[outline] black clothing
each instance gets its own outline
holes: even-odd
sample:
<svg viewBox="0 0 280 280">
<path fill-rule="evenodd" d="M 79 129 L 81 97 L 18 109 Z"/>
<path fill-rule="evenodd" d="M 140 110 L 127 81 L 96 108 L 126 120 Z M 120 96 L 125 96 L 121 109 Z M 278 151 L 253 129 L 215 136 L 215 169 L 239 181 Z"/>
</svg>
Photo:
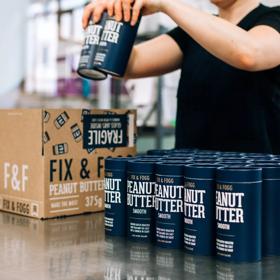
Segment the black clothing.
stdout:
<svg viewBox="0 0 280 280">
<path fill-rule="evenodd" d="M 198 44 L 185 32 L 178 27 L 168 33 L 178 44 L 184 55 L 181 76 L 178 90 L 177 101 L 176 148 L 193 148 L 208 149 L 225 151 L 258 152 L 280 154 L 280 66 L 266 71 L 250 72 L 237 69 L 225 63 L 212 55 Z M 268 25 L 280 32 L 280 7 L 272 8 L 260 5 L 246 16 L 238 25 L 246 31 L 258 25 Z"/>
</svg>

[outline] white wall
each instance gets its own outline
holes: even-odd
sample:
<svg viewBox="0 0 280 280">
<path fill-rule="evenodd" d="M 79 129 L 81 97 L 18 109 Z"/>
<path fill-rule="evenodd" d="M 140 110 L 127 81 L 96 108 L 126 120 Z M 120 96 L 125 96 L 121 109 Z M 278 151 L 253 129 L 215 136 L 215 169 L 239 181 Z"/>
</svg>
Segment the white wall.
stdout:
<svg viewBox="0 0 280 280">
<path fill-rule="evenodd" d="M 263 0 L 262 2 L 268 5 L 275 6 L 276 5 L 280 5 L 280 0 Z"/>
<path fill-rule="evenodd" d="M 1 1 L 0 16 L 0 39 L 1 37 L 0 46 L 0 96 L 15 89 L 23 78 L 24 74 L 24 52 L 25 40 L 24 42 L 26 36 L 25 31 L 25 23 L 26 11 L 28 0 L 11 0 L 7 1 Z"/>
</svg>

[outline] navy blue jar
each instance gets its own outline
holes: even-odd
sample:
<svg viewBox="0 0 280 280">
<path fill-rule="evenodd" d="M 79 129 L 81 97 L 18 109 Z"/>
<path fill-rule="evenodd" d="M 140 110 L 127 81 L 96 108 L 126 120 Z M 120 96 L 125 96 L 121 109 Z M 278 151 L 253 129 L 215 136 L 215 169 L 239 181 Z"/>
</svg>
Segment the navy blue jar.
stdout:
<svg viewBox="0 0 280 280">
<path fill-rule="evenodd" d="M 183 247 L 183 197 L 184 179 L 183 175 L 184 169 L 184 162 L 165 162 L 156 164 L 156 174 L 155 197 L 156 243 L 160 247 L 172 249 L 178 249 Z"/>
<path fill-rule="evenodd" d="M 274 161 L 280 162 L 280 156 L 278 155 L 276 155 L 272 157 Z"/>
<path fill-rule="evenodd" d="M 200 150 L 196 149 L 191 149 L 191 148 L 189 149 L 175 149 L 171 150 L 173 154 L 178 154 L 182 153 L 186 154 L 184 153 L 194 154 L 198 152 Z"/>
<path fill-rule="evenodd" d="M 127 161 L 132 159 L 130 158 L 107 158 L 105 161 L 105 176 L 104 180 L 105 200 L 105 233 L 109 235 L 116 236 L 126 236 L 126 227 L 127 229 L 126 220 L 126 194 L 127 174 L 126 176 Z"/>
<path fill-rule="evenodd" d="M 94 62 L 94 66 L 101 71 L 111 75 L 119 77 L 123 77 L 126 69 L 131 52 L 136 36 L 138 28 L 140 22 L 140 18 L 135 26 L 131 26 L 130 22 L 123 22 L 116 21 L 114 17 L 109 17 L 107 13 L 104 13 L 106 19 L 99 45 L 95 57 Z"/>
<path fill-rule="evenodd" d="M 190 157 L 181 157 L 169 156 L 171 157 L 167 156 L 169 157 L 164 157 L 161 159 L 162 161 L 171 162 L 176 161 L 187 162 L 191 162 L 194 160 Z"/>
<path fill-rule="evenodd" d="M 173 150 L 156 149 L 152 149 L 147 151 L 147 155 L 163 156 L 164 155 L 170 154 L 172 151 Z"/>
<path fill-rule="evenodd" d="M 235 156 L 237 157 L 233 156 L 229 157 L 221 156 L 219 158 L 220 161 L 230 160 L 228 161 L 244 161 L 248 160 L 248 158 L 244 156 Z"/>
<path fill-rule="evenodd" d="M 273 158 L 269 159 L 263 159 L 265 160 L 261 159 L 253 160 L 251 159 L 250 161 L 254 164 L 277 164 L 277 160 L 276 162 Z"/>
<path fill-rule="evenodd" d="M 77 71 L 79 75 L 85 78 L 96 80 L 102 80 L 106 79 L 107 75 L 107 74 L 99 70 L 94 67 L 94 60 L 100 40 L 103 30 L 105 23 L 105 18 L 104 14 L 103 16 L 99 23 L 94 24 L 91 20 L 85 32 L 85 35 L 84 44 L 82 48 L 78 69 Z"/>
<path fill-rule="evenodd" d="M 221 167 L 217 169 L 216 182 L 216 246 L 217 258 L 224 261 L 245 262 L 255 262 L 261 260 L 261 206 L 262 172 L 262 168 L 246 167 Z"/>
<path fill-rule="evenodd" d="M 245 158 L 257 161 L 260 160 L 271 160 L 273 159 L 272 155 L 264 155 L 266 154 L 262 155 L 251 155 L 249 154 L 245 156 L 247 157 Z"/>
<path fill-rule="evenodd" d="M 222 153 L 218 151 L 206 150 L 198 150 L 197 153 L 197 155 L 217 155 Z"/>
<path fill-rule="evenodd" d="M 236 161 L 228 160 L 221 160 L 223 161 L 219 161 L 218 163 L 224 165 L 224 166 L 233 167 L 245 167 L 250 165 L 253 163 L 249 160 L 241 160 L 237 161 L 236 159 Z"/>
<path fill-rule="evenodd" d="M 215 251 L 216 226 L 215 219 L 215 185 L 216 169 L 221 165 L 195 164 L 185 166 L 184 171 L 185 178 L 184 191 L 184 247 L 187 252 L 194 255 L 215 256 Z"/>
<path fill-rule="evenodd" d="M 146 155 L 139 155 L 134 158 L 137 159 L 156 159 L 154 160 L 159 159 L 159 156 L 157 155 L 148 155 L 144 154 Z"/>
<path fill-rule="evenodd" d="M 196 159 L 215 159 L 219 157 L 219 155 L 215 154 L 197 154 L 193 157 Z"/>
<path fill-rule="evenodd" d="M 262 241 L 263 256 L 274 255 L 280 256 L 280 240 L 279 236 L 280 232 L 280 177 L 280 164 L 267 163 L 265 164 L 256 164 L 256 166 L 261 167 L 263 171 L 263 190 L 262 194 L 263 204 L 263 209 L 262 230 L 263 236 Z"/>
<path fill-rule="evenodd" d="M 219 161 L 215 158 L 211 158 L 213 159 L 208 158 L 200 159 L 202 158 L 196 159 L 197 158 L 193 159 L 193 163 L 198 164 L 213 164 L 217 162 Z"/>
<path fill-rule="evenodd" d="M 241 157 L 246 155 L 246 153 L 234 152 L 221 152 L 220 155 L 222 157 Z"/>
<path fill-rule="evenodd" d="M 136 160 L 128 162 L 127 171 L 127 218 L 128 222 L 127 235 L 131 241 L 135 241 L 154 242 L 154 199 L 155 177 L 154 173 L 155 169 L 155 164 L 153 161 Z"/>
</svg>

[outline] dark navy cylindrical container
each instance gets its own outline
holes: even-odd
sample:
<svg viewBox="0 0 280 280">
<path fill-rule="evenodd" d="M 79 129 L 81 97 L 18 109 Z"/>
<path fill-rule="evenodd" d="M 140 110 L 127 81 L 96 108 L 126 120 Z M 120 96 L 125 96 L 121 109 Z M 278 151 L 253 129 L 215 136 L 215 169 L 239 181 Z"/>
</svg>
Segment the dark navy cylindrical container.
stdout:
<svg viewBox="0 0 280 280">
<path fill-rule="evenodd" d="M 126 231 L 127 227 L 126 222 L 126 195 L 127 174 L 126 176 L 127 161 L 132 159 L 130 158 L 107 158 L 105 161 L 105 176 L 104 180 L 105 200 L 105 233 L 109 235 L 116 236 L 126 236 Z"/>
<path fill-rule="evenodd" d="M 204 159 L 193 159 L 193 163 L 202 164 L 209 164 L 218 162 L 218 160 L 216 159 L 212 159 L 206 158 Z"/>
<path fill-rule="evenodd" d="M 154 163 L 161 161 L 163 158 L 159 156 L 155 157 L 147 157 L 143 156 L 145 157 L 137 157 L 133 160 L 138 161 L 144 161 L 148 162 L 148 161 L 152 162 L 156 162 Z"/>
<path fill-rule="evenodd" d="M 175 153 L 195 153 L 199 151 L 198 149 L 192 148 L 188 148 L 184 149 L 173 149 L 172 152 Z"/>
<path fill-rule="evenodd" d="M 251 163 L 253 163 L 248 160 L 241 160 L 239 161 L 235 160 L 237 161 L 227 160 L 221 160 L 223 161 L 219 161 L 219 163 L 224 165 L 227 166 L 231 167 L 236 166 L 234 167 L 243 166 L 247 166 L 251 164 Z"/>
<path fill-rule="evenodd" d="M 267 153 L 246 153 L 246 156 L 275 156 L 273 154 Z"/>
<path fill-rule="evenodd" d="M 85 78 L 96 80 L 101 80 L 106 79 L 107 75 L 107 74 L 101 71 L 96 69 L 94 66 L 94 60 L 100 40 L 105 23 L 105 17 L 103 14 L 103 16 L 99 23 L 93 24 L 91 20 L 85 32 L 85 38 L 81 53 L 78 69 L 77 71 L 79 75 Z"/>
<path fill-rule="evenodd" d="M 187 162 L 191 162 L 193 159 L 189 157 L 179 157 L 171 156 L 169 157 L 163 157 L 162 160 L 167 162 L 170 161 L 180 161 Z"/>
<path fill-rule="evenodd" d="M 275 155 L 271 158 L 273 158 L 273 160 L 280 161 L 280 156 L 279 155 Z"/>
<path fill-rule="evenodd" d="M 244 163 L 248 162 L 252 162 L 252 160 L 243 158 L 238 159 L 240 158 L 233 159 L 223 158 L 218 158 L 217 161 L 222 162 L 227 162 L 232 163 L 230 162 L 237 163 L 235 162 L 239 163 L 237 162 L 242 163 L 242 162 Z"/>
<path fill-rule="evenodd" d="M 132 27 L 129 22 L 120 22 L 116 21 L 114 17 L 109 17 L 107 13 L 105 13 L 106 17 L 106 21 L 104 27 L 100 41 L 95 57 L 94 62 L 94 66 L 100 70 L 111 75 L 119 77 L 124 77 L 125 72 L 130 55 L 136 36 L 138 28 L 140 22 L 140 18 L 136 25 Z"/>
<path fill-rule="evenodd" d="M 222 157 L 238 157 L 242 156 L 241 157 L 246 155 L 245 153 L 235 152 L 223 152 L 219 155 Z"/>
<path fill-rule="evenodd" d="M 245 262 L 255 262 L 261 260 L 261 209 L 262 169 L 251 167 L 221 167 L 217 169 L 216 180 L 216 246 L 217 258 L 224 261 Z"/>
<path fill-rule="evenodd" d="M 234 161 L 234 160 L 238 161 L 243 160 L 249 160 L 244 156 L 229 156 L 231 157 L 225 156 L 219 156 L 219 160 L 230 160 Z"/>
<path fill-rule="evenodd" d="M 156 164 L 156 174 L 155 197 L 156 244 L 161 247 L 172 249 L 178 249 L 183 247 L 183 197 L 184 179 L 183 175 L 184 169 L 184 162 L 165 162 L 163 163 Z"/>
<path fill-rule="evenodd" d="M 164 156 L 167 157 L 180 157 L 182 158 L 189 157 L 193 158 L 194 156 L 194 154 L 190 153 L 171 153 Z"/>
<path fill-rule="evenodd" d="M 219 157 L 218 155 L 214 154 L 197 154 L 193 157 L 196 159 L 215 159 Z"/>
<path fill-rule="evenodd" d="M 169 159 L 167 158 L 175 158 L 180 160 L 181 159 L 186 159 L 193 158 L 193 156 L 189 154 L 168 154 L 170 155 L 166 155 L 162 157 Z"/>
<path fill-rule="evenodd" d="M 221 165 L 195 164 L 185 166 L 184 171 L 185 178 L 184 191 L 184 247 L 187 252 L 195 255 L 214 256 L 215 254 L 215 239 L 216 235 L 215 233 L 216 229 L 215 216 L 215 185 L 216 169 Z"/>
<path fill-rule="evenodd" d="M 145 159 L 143 158 L 150 159 L 157 159 L 160 157 L 157 155 L 149 155 L 143 154 L 145 155 L 140 155 L 136 156 L 136 159 Z"/>
<path fill-rule="evenodd" d="M 258 160 L 272 160 L 273 158 L 272 156 L 268 155 L 246 155 L 247 160 L 248 159 L 255 160 L 257 161 Z"/>
<path fill-rule="evenodd" d="M 263 235 L 262 238 L 262 242 L 263 256 L 274 255 L 280 255 L 280 218 L 279 220 L 280 214 L 280 164 L 266 163 L 268 164 L 256 164 L 256 166 L 261 167 L 263 171 L 263 185 L 262 194 L 263 208 L 262 231 Z"/>
<path fill-rule="evenodd" d="M 156 149 L 152 149 L 147 151 L 147 155 L 151 155 L 160 156 L 166 155 L 171 153 L 171 150 L 164 150 Z"/>
<path fill-rule="evenodd" d="M 127 216 L 128 224 L 127 235 L 130 240 L 135 241 L 154 242 L 154 199 L 155 177 L 154 173 L 155 163 L 152 161 L 137 160 L 128 162 L 127 171 Z"/>
<path fill-rule="evenodd" d="M 207 155 L 207 154 L 210 155 L 219 154 L 222 152 L 210 150 L 198 150 L 197 153 L 198 154 L 204 155 L 202 154 Z"/>
<path fill-rule="evenodd" d="M 181 156 L 194 157 L 196 155 L 196 151 L 195 150 L 193 151 L 189 150 L 183 151 L 185 150 L 172 150 L 172 152 L 168 154 L 168 156 L 181 157 Z"/>
<path fill-rule="evenodd" d="M 253 164 L 271 164 L 269 163 L 273 164 L 277 164 L 277 161 L 276 161 L 272 159 L 265 160 L 261 159 L 255 160 L 249 159 L 251 160 L 247 160 L 249 161 Z"/>
</svg>

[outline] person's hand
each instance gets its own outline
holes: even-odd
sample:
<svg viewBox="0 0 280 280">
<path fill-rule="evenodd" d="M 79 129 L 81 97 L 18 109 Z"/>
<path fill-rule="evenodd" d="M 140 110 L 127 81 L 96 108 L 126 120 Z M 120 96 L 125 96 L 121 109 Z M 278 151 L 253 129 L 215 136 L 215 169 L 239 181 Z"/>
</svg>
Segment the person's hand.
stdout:
<svg viewBox="0 0 280 280">
<path fill-rule="evenodd" d="M 128 22 L 130 21 L 132 25 L 136 24 L 141 12 L 142 15 L 148 15 L 156 13 L 160 11 L 161 10 L 161 6 L 162 0 L 116 0 L 115 5 L 115 11 L 114 9 L 116 20 L 118 20 L 119 21 L 123 19 L 124 21 Z"/>
<path fill-rule="evenodd" d="M 92 19 L 94 23 L 100 22 L 99 21 L 104 11 L 107 10 L 109 15 L 111 16 L 113 15 L 114 7 L 114 0 L 96 0 L 94 1 L 93 1 L 85 7 L 83 14 L 82 20 L 82 24 L 84 29 L 87 27 L 90 20 L 91 19 Z"/>
<path fill-rule="evenodd" d="M 131 26 L 136 24 L 141 12 L 142 15 L 147 15 L 155 13 L 161 11 L 162 1 L 164 0 L 95 0 L 86 6 L 84 10 L 83 18 L 82 22 L 83 24 L 83 28 L 86 28 L 91 17 L 94 22 L 98 22 L 101 18 L 104 11 L 107 10 L 109 16 L 115 16 L 116 20 L 119 21 L 123 20 L 127 22 L 131 21 Z"/>
</svg>

